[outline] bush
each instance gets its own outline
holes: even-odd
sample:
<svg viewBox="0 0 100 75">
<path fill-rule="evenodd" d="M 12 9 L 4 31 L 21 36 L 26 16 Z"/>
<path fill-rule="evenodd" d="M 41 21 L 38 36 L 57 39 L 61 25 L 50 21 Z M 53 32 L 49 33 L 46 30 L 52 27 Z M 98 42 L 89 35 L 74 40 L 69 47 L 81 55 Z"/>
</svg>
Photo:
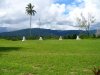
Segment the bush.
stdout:
<svg viewBox="0 0 100 75">
<path fill-rule="evenodd" d="M 95 75 L 100 75 L 100 69 L 98 68 L 93 67 L 95 68 L 92 70 L 94 74 Z"/>
</svg>

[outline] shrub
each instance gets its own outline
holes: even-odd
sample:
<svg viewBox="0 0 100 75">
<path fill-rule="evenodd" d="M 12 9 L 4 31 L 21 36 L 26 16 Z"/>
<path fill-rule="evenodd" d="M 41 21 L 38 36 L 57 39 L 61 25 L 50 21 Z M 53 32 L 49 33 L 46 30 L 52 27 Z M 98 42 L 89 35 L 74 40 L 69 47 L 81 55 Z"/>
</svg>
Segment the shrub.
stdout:
<svg viewBox="0 0 100 75">
<path fill-rule="evenodd" d="M 95 75 L 100 75 L 100 69 L 98 68 L 93 67 L 95 68 L 92 70 L 94 74 Z"/>
</svg>

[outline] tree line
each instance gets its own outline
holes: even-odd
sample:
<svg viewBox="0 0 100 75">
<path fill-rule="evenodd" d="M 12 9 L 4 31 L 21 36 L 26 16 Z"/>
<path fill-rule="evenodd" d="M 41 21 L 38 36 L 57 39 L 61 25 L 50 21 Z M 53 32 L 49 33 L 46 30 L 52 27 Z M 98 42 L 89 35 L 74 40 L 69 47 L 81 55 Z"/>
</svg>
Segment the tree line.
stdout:
<svg viewBox="0 0 100 75">
<path fill-rule="evenodd" d="M 12 40 L 13 41 L 22 40 L 22 36 L 0 36 L 0 39 Z M 82 39 L 96 39 L 100 38 L 100 36 L 97 37 L 96 34 L 93 34 L 89 36 L 86 34 L 81 34 L 80 37 Z M 60 36 L 53 35 L 50 35 L 46 36 L 41 36 L 43 39 L 44 40 L 51 40 L 49 39 L 54 40 L 59 40 Z M 76 39 L 77 35 L 78 34 L 69 34 L 71 35 L 66 35 L 62 36 L 62 39 L 66 39 L 64 40 L 71 39 Z M 25 37 L 27 41 L 28 40 L 39 40 L 40 36 L 36 36 L 37 35 L 33 36 L 27 36 Z"/>
</svg>

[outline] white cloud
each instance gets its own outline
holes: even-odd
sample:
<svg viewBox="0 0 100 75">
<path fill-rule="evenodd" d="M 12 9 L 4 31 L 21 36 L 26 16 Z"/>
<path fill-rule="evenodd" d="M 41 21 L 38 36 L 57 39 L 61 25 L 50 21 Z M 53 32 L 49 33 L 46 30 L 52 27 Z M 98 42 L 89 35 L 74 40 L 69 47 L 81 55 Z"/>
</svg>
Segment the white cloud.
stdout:
<svg viewBox="0 0 100 75">
<path fill-rule="evenodd" d="M 67 8 L 70 12 L 69 11 L 68 17 L 73 23 L 74 25 L 75 23 L 75 18 L 80 16 L 80 12 L 81 14 L 82 12 L 87 19 L 88 13 L 90 13 L 95 17 L 96 21 L 95 25 L 94 23 L 94 28 L 96 23 L 100 22 L 100 14 L 99 16 L 100 10 L 100 4 L 99 0 L 79 0 L 81 3 L 81 1 L 84 3 L 82 3 L 78 6 L 76 6 L 68 5 Z M 77 2 L 79 1 L 77 0 L 76 0 Z M 83 2 L 83 1 L 84 1 L 85 2 Z M 99 27 L 99 26 L 98 25 L 98 27 Z"/>
<path fill-rule="evenodd" d="M 0 10 L 0 17 L 2 17 L 2 22 L 0 22 L 1 25 L 3 26 L 14 27 L 18 27 L 16 28 L 21 27 L 23 27 L 24 28 L 28 26 L 29 22 L 29 17 L 26 15 L 25 8 L 28 3 L 31 3 L 35 5 L 35 9 L 37 10 L 37 14 L 39 14 L 38 11 L 42 12 L 42 10 L 46 8 L 46 6 L 51 4 L 52 2 L 52 0 L 45 0 L 47 1 L 43 0 L 45 1 L 37 0 L 39 1 L 27 0 L 5 0 L 2 4 L 2 6 L 0 8 L 1 12 Z M 24 20 L 21 22 L 20 21 L 19 22 L 17 25 L 16 22 L 18 22 L 18 19 L 19 20 L 23 20 L 22 19 Z M 9 24 L 8 20 L 9 21 L 15 22 L 15 25 L 14 22 L 12 25 L 11 22 Z M 36 17 L 38 16 L 34 17 L 34 20 L 39 19 Z"/>
<path fill-rule="evenodd" d="M 37 12 L 36 16 L 33 17 L 32 23 L 32 27 L 38 27 L 37 22 L 39 22 L 39 17 L 41 21 L 41 24 L 44 24 L 40 27 L 44 28 L 59 29 L 63 30 L 62 29 L 70 30 L 68 29 L 78 29 L 76 28 L 71 26 L 71 25 L 75 25 L 75 21 L 76 17 L 80 15 L 81 12 L 83 12 L 85 16 L 86 16 L 88 12 L 93 14 L 95 16 L 96 20 L 96 22 L 100 22 L 100 14 L 99 16 L 100 10 L 100 4 L 99 0 L 75 0 L 75 2 L 81 3 L 78 6 L 74 3 L 68 5 L 56 3 L 57 4 L 53 3 L 56 1 L 54 0 L 33 0 L 35 1 L 31 0 L 5 0 L 1 2 L 0 9 L 0 25 L 4 27 L 6 26 L 7 27 L 24 28 L 28 28 L 29 26 L 29 18 L 25 13 L 25 8 L 27 4 L 31 2 L 31 3 L 35 5 L 35 9 Z"/>
</svg>

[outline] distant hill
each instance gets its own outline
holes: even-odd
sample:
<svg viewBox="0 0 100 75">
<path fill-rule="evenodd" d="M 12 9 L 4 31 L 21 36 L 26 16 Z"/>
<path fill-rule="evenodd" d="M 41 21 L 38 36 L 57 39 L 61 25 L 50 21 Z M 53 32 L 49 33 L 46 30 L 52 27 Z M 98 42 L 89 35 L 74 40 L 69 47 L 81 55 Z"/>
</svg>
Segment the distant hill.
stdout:
<svg viewBox="0 0 100 75">
<path fill-rule="evenodd" d="M 64 31 L 60 30 L 55 30 L 45 29 L 33 28 L 32 30 L 31 28 L 32 34 L 32 36 L 52 36 L 50 35 L 57 36 L 62 36 L 76 34 L 77 35 L 81 32 L 78 30 L 62 30 Z M 14 31 L 8 32 L 6 32 L 0 33 L 0 36 L 29 36 L 29 33 L 30 29 L 23 29 L 21 30 Z M 91 34 L 95 34 L 96 30 L 91 30 L 90 32 Z M 80 31 L 85 33 L 87 32 L 84 31 Z"/>
<path fill-rule="evenodd" d="M 6 27 L 0 27 L 0 33 L 4 32 L 8 32 L 8 31 Z"/>
<path fill-rule="evenodd" d="M 19 30 L 15 28 L 4 27 L 0 27 L 0 33 L 6 32 L 10 32 L 15 30 Z"/>
</svg>

